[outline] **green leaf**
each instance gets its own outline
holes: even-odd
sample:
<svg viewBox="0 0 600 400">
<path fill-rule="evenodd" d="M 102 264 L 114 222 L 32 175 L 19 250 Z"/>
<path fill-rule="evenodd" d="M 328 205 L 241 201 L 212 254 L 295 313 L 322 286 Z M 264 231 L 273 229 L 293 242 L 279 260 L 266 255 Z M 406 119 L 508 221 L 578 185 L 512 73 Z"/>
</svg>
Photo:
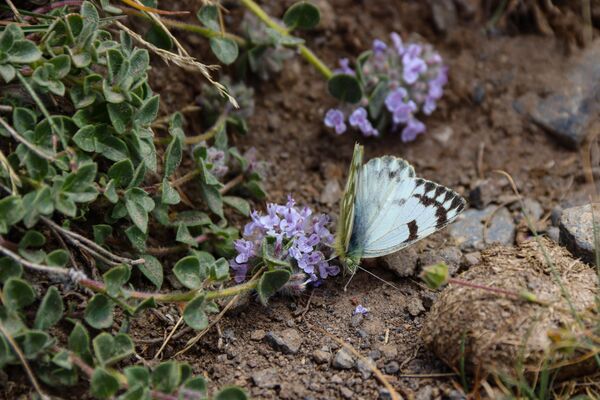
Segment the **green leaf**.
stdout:
<svg viewBox="0 0 600 400">
<path fill-rule="evenodd" d="M 147 254 L 143 254 L 141 257 L 145 260 L 145 264 L 138 264 L 137 267 L 142 273 L 157 289 L 161 288 L 163 281 L 163 269 L 162 265 L 159 260 L 155 257 L 151 255 Z"/>
<path fill-rule="evenodd" d="M 237 43 L 233 40 L 228 38 L 222 37 L 213 37 L 209 39 L 210 46 L 212 51 L 215 55 L 223 64 L 228 65 L 233 63 L 238 57 L 239 51 Z"/>
<path fill-rule="evenodd" d="M 125 204 L 129 215 L 132 221 L 143 233 L 147 233 L 148 217 L 148 212 L 154 208 L 154 202 L 149 198 L 147 193 L 141 189 L 137 188 L 130 188 L 125 193 Z"/>
<path fill-rule="evenodd" d="M 223 202 L 227 205 L 233 208 L 241 214 L 248 217 L 251 211 L 250 204 L 244 199 L 239 197 L 231 196 L 223 196 Z"/>
<path fill-rule="evenodd" d="M 170 186 L 169 180 L 165 178 L 162 183 L 161 190 L 161 203 L 170 205 L 174 205 L 178 204 L 181 200 L 180 196 L 177 190 Z"/>
<path fill-rule="evenodd" d="M 175 265 L 173 269 L 173 272 L 179 281 L 186 287 L 190 289 L 197 289 L 201 288 L 203 282 L 206 277 L 201 275 L 200 260 L 194 256 L 188 256 L 179 260 Z"/>
<path fill-rule="evenodd" d="M 158 25 L 152 24 L 149 29 L 144 36 L 145 40 L 151 43 L 159 48 L 166 50 L 171 50 L 173 47 L 173 42 L 170 36 L 166 33 L 164 29 Z"/>
<path fill-rule="evenodd" d="M 125 233 L 130 242 L 136 250 L 142 252 L 146 250 L 146 242 L 148 235 L 140 230 L 137 226 L 133 225 L 126 229 Z"/>
<path fill-rule="evenodd" d="M 4 234 L 8 233 L 12 225 L 16 224 L 24 217 L 25 213 L 25 208 L 24 210 L 22 199 L 17 196 L 13 195 L 11 196 L 7 196 L 0 200 L 0 234 Z"/>
<path fill-rule="evenodd" d="M 112 268 L 103 275 L 104 282 L 105 282 L 108 295 L 114 297 L 118 296 L 121 292 L 121 287 L 129 280 L 131 272 L 129 265 L 119 265 Z"/>
<path fill-rule="evenodd" d="M 115 184 L 119 187 L 126 187 L 130 183 L 133 178 L 134 170 L 133 164 L 130 159 L 124 159 L 113 164 L 109 169 L 107 173 L 109 177 L 115 180 Z"/>
<path fill-rule="evenodd" d="M 220 258 L 213 263 L 210 267 L 210 273 L 211 279 L 218 281 L 224 280 L 229 278 L 229 264 L 226 259 Z"/>
<path fill-rule="evenodd" d="M 328 82 L 328 89 L 330 94 L 337 99 L 343 102 L 353 103 L 357 103 L 362 99 L 363 93 L 359 82 L 354 76 L 346 74 L 335 74 Z"/>
<path fill-rule="evenodd" d="M 207 393 L 207 384 L 205 378 L 201 376 L 199 376 L 188 379 L 183 386 L 188 391 L 195 393 L 197 393 L 199 398 L 204 398 Z"/>
<path fill-rule="evenodd" d="M 46 256 L 46 264 L 51 266 L 58 267 L 65 267 L 69 260 L 69 253 L 62 249 L 58 249 L 53 251 Z"/>
<path fill-rule="evenodd" d="M 159 364 L 152 373 L 151 380 L 153 388 L 161 392 L 169 394 L 173 392 L 179 386 L 181 379 L 181 370 L 175 361 L 169 361 Z"/>
<path fill-rule="evenodd" d="M 113 81 L 120 71 L 122 66 L 125 61 L 124 55 L 122 54 L 120 50 L 114 49 L 110 49 L 106 51 L 107 58 L 107 62 L 109 77 L 110 80 Z"/>
<path fill-rule="evenodd" d="M 144 164 L 140 163 L 136 169 L 134 173 L 133 179 L 131 181 L 128 187 L 128 188 L 132 188 L 140 185 L 143 181 L 145 176 L 146 170 L 146 168 Z"/>
<path fill-rule="evenodd" d="M 53 341 L 47 333 L 39 330 L 30 330 L 22 334 L 15 336 L 15 340 L 20 348 L 27 359 L 32 359 L 36 357 L 41 352 L 53 344 Z"/>
<path fill-rule="evenodd" d="M 171 223 L 172 226 L 184 225 L 188 227 L 196 227 L 210 225 L 211 221 L 206 213 L 195 210 L 186 210 L 176 214 Z"/>
<path fill-rule="evenodd" d="M 214 32 L 220 32 L 219 15 L 217 6 L 213 5 L 205 5 L 199 9 L 196 15 L 199 21 L 207 28 Z"/>
<path fill-rule="evenodd" d="M 172 175 L 180 164 L 182 157 L 182 139 L 178 136 L 173 136 L 165 152 L 164 172 L 164 176 L 168 177 Z"/>
<path fill-rule="evenodd" d="M 194 239 L 186 225 L 182 224 L 181 223 L 178 227 L 176 235 L 176 241 L 178 242 L 187 244 L 191 246 L 196 246 L 197 244 L 196 240 Z"/>
<path fill-rule="evenodd" d="M 5 365 L 12 361 L 13 361 L 14 357 L 10 346 L 3 335 L 0 335 L 0 368 L 4 368 Z"/>
<path fill-rule="evenodd" d="M 136 117 L 136 122 L 143 126 L 147 126 L 151 124 L 155 120 L 158 113 L 159 107 L 159 96 L 157 95 L 146 99 L 137 112 Z"/>
<path fill-rule="evenodd" d="M 91 326 L 97 329 L 103 329 L 111 327 L 113 322 L 113 317 L 114 303 L 106 296 L 102 294 L 95 294 L 87 305 L 84 316 L 85 321 Z"/>
<path fill-rule="evenodd" d="M 131 338 L 127 334 L 121 333 L 113 336 L 106 332 L 103 332 L 94 338 L 93 345 L 94 353 L 100 364 L 104 367 L 112 365 L 130 356 L 135 353 L 134 344 Z"/>
<path fill-rule="evenodd" d="M 102 245 L 103 245 L 107 237 L 109 237 L 112 233 L 112 228 L 110 225 L 102 224 L 98 224 L 93 226 L 93 230 L 94 240 L 97 244 Z"/>
<path fill-rule="evenodd" d="M 209 209 L 219 217 L 223 218 L 223 202 L 222 197 L 218 189 L 214 186 L 208 185 L 204 183 L 200 184 L 201 194 Z"/>
<path fill-rule="evenodd" d="M 77 322 L 74 327 L 69 336 L 68 341 L 68 349 L 76 354 L 89 364 L 92 360 L 90 349 L 90 338 L 88 333 L 85 327 L 81 323 Z"/>
<path fill-rule="evenodd" d="M 79 129 L 72 138 L 76 145 L 82 150 L 88 152 L 92 152 L 96 150 L 96 139 L 97 133 L 95 125 L 88 125 Z"/>
<path fill-rule="evenodd" d="M 368 108 L 370 116 L 374 119 L 378 119 L 384 109 L 385 101 L 386 96 L 389 92 L 388 87 L 388 80 L 381 80 L 378 84 L 373 91 L 369 100 Z"/>
<path fill-rule="evenodd" d="M 269 298 L 279 290 L 289 281 L 291 274 L 288 270 L 274 270 L 263 273 L 261 277 L 257 286 L 257 292 L 262 303 L 266 305 Z"/>
<path fill-rule="evenodd" d="M 4 303 L 7 308 L 11 310 L 17 310 L 32 304 L 35 300 L 36 296 L 34 291 L 30 284 L 24 280 L 14 277 L 8 279 L 3 288 Z"/>
<path fill-rule="evenodd" d="M 108 103 L 107 107 L 110 120 L 113 126 L 118 133 L 124 133 L 127 129 L 129 125 L 132 121 L 133 113 L 133 109 L 128 103 L 124 102 L 118 103 Z"/>
<path fill-rule="evenodd" d="M 127 382 L 130 387 L 141 386 L 145 387 L 149 386 L 150 380 L 150 374 L 147 368 L 140 366 L 128 366 L 123 371 L 127 379 Z"/>
<path fill-rule="evenodd" d="M 64 307 L 61 295 L 55 286 L 51 286 L 47 291 L 36 313 L 34 328 L 41 330 L 47 330 L 58 322 L 62 317 L 64 311 Z"/>
<path fill-rule="evenodd" d="M 244 186 L 246 190 L 248 190 L 253 197 L 259 200 L 261 200 L 266 198 L 266 194 L 264 190 L 258 181 L 254 180 L 247 182 Z"/>
<path fill-rule="evenodd" d="M 72 369 L 73 365 L 70 358 L 69 353 L 69 352 L 65 350 L 61 350 L 52 357 L 52 363 L 61 367 L 65 369 Z"/>
<path fill-rule="evenodd" d="M 247 400 L 248 398 L 245 392 L 240 388 L 231 386 L 233 387 L 222 388 L 215 396 L 213 400 Z"/>
<path fill-rule="evenodd" d="M 110 180 L 106 186 L 104 191 L 103 193 L 106 198 L 112 203 L 115 204 L 118 202 L 119 198 L 118 194 L 116 190 L 116 185 L 114 180 Z"/>
<path fill-rule="evenodd" d="M 61 189 L 66 192 L 81 192 L 85 188 L 93 184 L 96 176 L 97 170 L 97 163 L 89 163 L 81 166 L 74 172 L 69 174 L 66 178 Z"/>
<path fill-rule="evenodd" d="M 36 114 L 31 110 L 26 108 L 20 107 L 16 107 L 13 111 L 13 122 L 14 128 L 18 133 L 24 134 L 29 131 L 33 131 L 35 128 L 37 120 Z"/>
<path fill-rule="evenodd" d="M 28 40 L 16 40 L 13 44 L 8 53 L 8 61 L 12 63 L 25 64 L 32 63 L 39 60 L 42 56 L 41 52 L 34 43 Z"/>
<path fill-rule="evenodd" d="M 204 309 L 205 298 L 204 294 L 200 294 L 186 304 L 183 314 L 183 318 L 187 325 L 196 330 L 201 330 L 205 329 L 208 325 L 208 318 Z"/>
<path fill-rule="evenodd" d="M 96 368 L 93 373 L 91 379 L 91 385 L 90 390 L 93 396 L 102 399 L 106 399 L 111 397 L 116 394 L 120 386 L 118 380 L 111 374 L 103 368 Z"/>
<path fill-rule="evenodd" d="M 20 263 L 16 262 L 12 258 L 8 257 L 2 257 L 0 260 L 0 283 L 4 284 L 6 281 L 12 277 L 19 278 L 23 272 L 23 268 Z"/>
<path fill-rule="evenodd" d="M 34 230 L 28 230 L 19 242 L 19 249 L 27 249 L 33 247 L 40 247 L 45 244 L 46 240 L 44 235 L 38 231 Z"/>
<path fill-rule="evenodd" d="M 14 79 L 16 75 L 16 69 L 11 65 L 1 65 L 0 63 L 0 75 L 6 83 L 8 83 Z"/>
<path fill-rule="evenodd" d="M 320 13 L 318 8 L 314 5 L 306 1 L 300 1 L 288 8 L 283 17 L 283 20 L 286 26 L 291 30 L 298 28 L 303 29 L 311 29 L 317 26 L 320 20 Z"/>
</svg>

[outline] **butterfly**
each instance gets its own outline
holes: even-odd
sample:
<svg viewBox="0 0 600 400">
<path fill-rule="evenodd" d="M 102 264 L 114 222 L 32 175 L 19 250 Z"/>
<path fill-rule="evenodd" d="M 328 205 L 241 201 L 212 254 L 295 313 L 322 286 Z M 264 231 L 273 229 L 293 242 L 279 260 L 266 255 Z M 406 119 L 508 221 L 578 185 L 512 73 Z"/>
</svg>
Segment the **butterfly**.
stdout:
<svg viewBox="0 0 600 400">
<path fill-rule="evenodd" d="M 441 229 L 453 221 L 465 208 L 466 200 L 454 191 L 436 183 L 416 177 L 414 169 L 407 161 L 391 155 L 372 159 L 363 165 L 363 147 L 356 143 L 345 189 L 340 204 L 340 211 L 334 247 L 337 255 L 342 263 L 353 274 L 358 267 L 362 258 L 374 258 L 393 253 Z"/>
</svg>

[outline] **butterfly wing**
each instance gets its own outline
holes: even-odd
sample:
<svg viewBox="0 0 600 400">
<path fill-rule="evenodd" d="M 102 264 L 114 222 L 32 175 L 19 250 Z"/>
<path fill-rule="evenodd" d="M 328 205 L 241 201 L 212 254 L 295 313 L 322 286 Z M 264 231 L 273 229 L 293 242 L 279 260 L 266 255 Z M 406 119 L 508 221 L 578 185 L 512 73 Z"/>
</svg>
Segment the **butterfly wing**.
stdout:
<svg viewBox="0 0 600 400">
<path fill-rule="evenodd" d="M 355 201 L 355 216 L 349 254 L 358 253 L 364 258 L 378 257 L 395 252 L 425 237 L 449 224 L 464 209 L 466 202 L 462 197 L 452 190 L 427 180 L 415 177 L 414 168 L 404 160 L 390 155 L 373 159 L 363 166 L 358 177 L 357 195 Z"/>
<path fill-rule="evenodd" d="M 353 227 L 354 217 L 356 190 L 358 185 L 357 179 L 362 165 L 363 151 L 363 147 L 357 143 L 354 148 L 353 156 L 349 170 L 345 190 L 340 202 L 340 212 L 337 227 L 335 245 L 335 249 L 342 262 L 345 260 Z"/>
</svg>

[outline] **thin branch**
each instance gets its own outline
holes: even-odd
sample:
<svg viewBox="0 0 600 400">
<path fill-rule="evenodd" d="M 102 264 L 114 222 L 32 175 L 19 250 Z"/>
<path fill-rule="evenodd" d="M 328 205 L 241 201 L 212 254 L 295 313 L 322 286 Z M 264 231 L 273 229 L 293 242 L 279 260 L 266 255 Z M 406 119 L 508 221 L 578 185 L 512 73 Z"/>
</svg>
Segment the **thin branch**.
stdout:
<svg viewBox="0 0 600 400">
<path fill-rule="evenodd" d="M 143 264 L 146 261 L 142 258 L 134 260 L 129 258 L 119 256 L 107 250 L 93 241 L 81 235 L 60 226 L 50 219 L 45 217 L 40 217 L 44 222 L 50 226 L 54 227 L 66 237 L 79 241 L 78 245 L 86 248 L 91 253 L 100 253 L 117 263 L 123 263 L 131 265 Z"/>
<path fill-rule="evenodd" d="M 12 2 L 12 0 L 6 0 L 7 3 L 14 15 L 18 22 L 19 22 L 23 23 L 24 21 L 19 11 L 14 5 Z"/>
<path fill-rule="evenodd" d="M 34 388 L 41 398 L 45 400 L 50 400 L 50 397 L 44 393 L 36 378 L 25 356 L 22 352 L 18 345 L 6 329 L 2 323 L 0 323 L 0 331 L 8 341 L 13 350 L 16 354 L 20 360 L 26 373 Z"/>
<path fill-rule="evenodd" d="M 69 269 L 58 267 L 54 267 L 46 265 L 41 264 L 33 263 L 23 258 L 17 254 L 0 244 L 0 253 L 2 253 L 25 266 L 28 268 L 41 272 L 69 276 Z"/>
<path fill-rule="evenodd" d="M 9 133 L 13 138 L 24 145 L 33 152 L 40 157 L 50 162 L 55 162 L 56 160 L 53 155 L 46 153 L 46 151 L 31 143 L 23 137 L 11 126 L 0 116 L 0 123 Z"/>
<path fill-rule="evenodd" d="M 244 178 L 244 174 L 240 174 L 225 184 L 219 191 L 222 195 L 226 193 L 236 186 L 242 182 Z"/>
</svg>

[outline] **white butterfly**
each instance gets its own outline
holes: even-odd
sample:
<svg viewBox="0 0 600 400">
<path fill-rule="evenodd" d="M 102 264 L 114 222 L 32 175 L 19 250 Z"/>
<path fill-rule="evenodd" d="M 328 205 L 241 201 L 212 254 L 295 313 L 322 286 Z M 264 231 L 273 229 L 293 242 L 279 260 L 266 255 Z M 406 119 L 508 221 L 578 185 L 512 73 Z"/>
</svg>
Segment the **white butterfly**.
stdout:
<svg viewBox="0 0 600 400">
<path fill-rule="evenodd" d="M 458 194 L 450 189 L 427 180 L 416 177 L 413 167 L 403 159 L 391 155 L 372 159 L 366 164 L 362 165 L 363 148 L 356 143 L 345 190 L 340 206 L 340 215 L 336 235 L 335 250 L 341 261 L 352 273 L 358 267 L 362 258 L 375 258 L 395 252 L 441 229 L 454 220 L 465 207 L 466 201 Z"/>
</svg>

